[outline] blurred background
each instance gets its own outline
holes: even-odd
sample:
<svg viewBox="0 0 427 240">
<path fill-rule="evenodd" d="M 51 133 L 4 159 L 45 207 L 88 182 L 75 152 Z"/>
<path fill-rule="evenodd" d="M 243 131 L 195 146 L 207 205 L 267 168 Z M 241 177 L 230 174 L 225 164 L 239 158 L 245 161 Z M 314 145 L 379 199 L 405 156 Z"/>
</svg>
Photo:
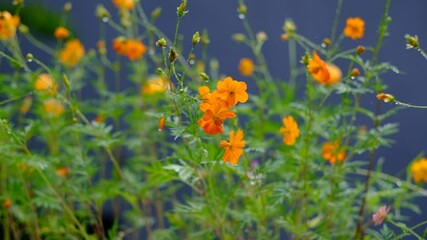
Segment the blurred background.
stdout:
<svg viewBox="0 0 427 240">
<path fill-rule="evenodd" d="M 270 70 L 274 78 L 285 80 L 289 77 L 289 69 L 287 44 L 279 39 L 283 32 L 282 27 L 285 19 L 290 18 L 295 22 L 298 32 L 319 45 L 323 39 L 330 36 L 337 0 L 280 0 L 258 1 L 249 0 L 245 2 L 248 8 L 247 17 L 255 32 L 264 31 L 268 37 L 263 49 Z M 390 73 L 383 75 L 383 80 L 389 87 L 387 91 L 401 101 L 417 105 L 427 105 L 427 72 L 427 60 L 414 50 L 406 50 L 404 34 L 419 35 L 421 48 L 427 41 L 427 13 L 427 0 L 411 0 L 409 1 L 393 1 L 390 10 L 392 21 L 389 27 L 389 36 L 385 38 L 378 60 L 389 62 L 399 68 L 400 74 Z M 244 57 L 253 57 L 246 46 L 235 43 L 231 38 L 232 34 L 245 31 L 237 12 L 238 1 L 222 0 L 200 0 L 194 1 L 188 0 L 189 13 L 182 19 L 181 32 L 188 39 L 197 31 L 208 30 L 211 42 L 208 48 L 209 57 L 218 59 L 221 73 L 247 81 L 249 88 L 254 88 L 249 79 L 241 76 L 237 67 L 240 59 Z M 392 148 L 382 148 L 376 152 L 377 159 L 383 158 L 385 171 L 397 176 L 406 177 L 407 166 L 416 156 L 427 149 L 427 110 L 405 108 L 388 121 L 400 123 L 400 131 L 394 136 L 395 142 Z M 338 26 L 338 34 L 344 28 L 346 18 L 359 16 L 365 20 L 365 36 L 360 40 L 343 39 L 342 49 L 349 49 L 360 45 L 371 46 L 377 42 L 377 29 L 384 11 L 385 0 L 359 0 L 357 1 L 344 1 L 343 7 Z M 69 26 L 87 49 L 95 48 L 102 22 L 94 16 L 96 5 L 102 3 L 112 13 L 114 21 L 119 21 L 116 10 L 110 0 L 93 0 L 89 1 L 72 1 L 73 5 L 69 20 Z M 21 21 L 32 29 L 31 24 L 41 25 L 40 32 L 32 32 L 42 40 L 55 44 L 55 40 L 51 37 L 55 27 L 55 16 L 60 16 L 65 0 L 27 0 L 28 16 L 38 16 L 38 20 L 23 17 Z M 162 13 L 156 25 L 171 38 L 174 34 L 176 22 L 176 8 L 181 1 L 160 0 L 142 1 L 142 6 L 148 14 L 158 6 L 162 7 Z M 423 215 L 411 216 L 411 223 L 417 223 L 427 218 L 427 210 L 426 199 L 418 199 L 419 204 L 423 209 Z M 40 59 L 49 63 L 49 59 L 24 41 L 24 53 L 31 52 Z M 363 101 L 366 108 L 374 109 L 376 104 L 376 96 L 365 95 Z M 111 55 L 111 40 L 117 36 L 115 30 L 106 25 L 107 43 Z M 6 7 L 6 0 L 1 0 L 0 7 Z M 395 105 L 387 104 L 383 108 L 391 108 Z M 348 66 L 342 65 L 343 71 Z M 299 57 L 303 54 L 300 48 Z"/>
</svg>

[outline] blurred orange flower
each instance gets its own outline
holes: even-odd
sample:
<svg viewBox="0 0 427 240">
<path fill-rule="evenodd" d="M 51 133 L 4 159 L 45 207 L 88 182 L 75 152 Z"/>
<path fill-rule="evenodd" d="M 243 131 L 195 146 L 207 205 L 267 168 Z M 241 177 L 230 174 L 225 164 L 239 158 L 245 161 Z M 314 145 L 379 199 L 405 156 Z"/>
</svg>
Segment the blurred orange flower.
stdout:
<svg viewBox="0 0 427 240">
<path fill-rule="evenodd" d="M 412 177 L 416 183 L 423 182 L 427 182 L 427 158 L 422 158 L 412 163 L 411 168 Z"/>
<path fill-rule="evenodd" d="M 328 80 L 326 81 L 326 85 L 332 85 L 340 81 L 342 77 L 342 73 L 340 68 L 334 64 L 330 63 L 326 63 L 328 64 L 326 65 L 329 72 L 329 76 L 330 76 Z"/>
<path fill-rule="evenodd" d="M 42 92 L 46 92 L 50 94 L 51 95 L 56 95 L 58 88 L 58 87 L 54 82 L 50 75 L 45 73 L 43 73 L 39 75 L 35 83 L 35 90 Z"/>
<path fill-rule="evenodd" d="M 217 86 L 217 92 L 219 96 L 227 102 L 227 106 L 230 107 L 236 106 L 237 102 L 245 103 L 248 99 L 248 95 L 246 91 L 247 90 L 247 86 L 245 82 L 241 82 L 233 80 L 231 77 L 227 77 L 222 81 L 218 81 Z"/>
<path fill-rule="evenodd" d="M 309 61 L 308 67 L 307 67 L 313 78 L 313 79 L 322 84 L 327 84 L 329 79 L 330 79 L 330 74 L 327 66 L 325 62 L 320 58 L 315 50 L 313 52 L 313 57 Z"/>
<path fill-rule="evenodd" d="M 32 96 L 28 96 L 24 98 L 22 105 L 21 105 L 19 110 L 21 114 L 24 114 L 28 112 L 32 104 L 33 100 Z"/>
<path fill-rule="evenodd" d="M 140 40 L 132 39 L 125 39 L 121 37 L 120 37 L 113 40 L 113 48 L 118 54 L 126 56 L 132 61 L 136 60 L 140 58 L 144 55 L 146 51 L 146 47 Z"/>
<path fill-rule="evenodd" d="M 3 203 L 3 207 L 6 208 L 6 209 L 11 207 L 12 203 L 10 199 L 8 198 L 6 198 Z"/>
<path fill-rule="evenodd" d="M 210 135 L 214 135 L 218 133 L 223 133 L 223 121 L 228 118 L 233 118 L 235 117 L 235 113 L 219 102 L 214 102 L 216 103 L 209 104 L 208 107 L 205 112 L 203 117 L 198 121 L 199 126 L 204 129 L 205 132 Z"/>
<path fill-rule="evenodd" d="M 113 4 L 118 8 L 122 8 L 130 10 L 134 8 L 135 2 L 134 0 L 112 0 Z"/>
<path fill-rule="evenodd" d="M 230 133 L 230 142 L 223 140 L 220 143 L 221 148 L 225 149 L 225 152 L 222 158 L 224 162 L 229 162 L 234 165 L 238 163 L 240 157 L 243 153 L 243 149 L 246 143 L 246 142 L 242 140 L 243 138 L 243 131 L 239 129 L 236 134 L 232 130 Z"/>
<path fill-rule="evenodd" d="M 296 122 L 292 116 L 288 116 L 288 117 L 282 119 L 284 127 L 281 127 L 280 130 L 280 134 L 284 135 L 283 142 L 287 145 L 294 145 L 296 141 L 296 138 L 299 137 L 300 133 L 297 122 Z"/>
<path fill-rule="evenodd" d="M 0 39 L 2 40 L 6 40 L 11 38 L 15 36 L 17 26 L 19 25 L 20 21 L 19 16 L 12 16 L 9 12 L 5 11 L 1 12 L 0 13 Z"/>
<path fill-rule="evenodd" d="M 85 51 L 84 47 L 78 39 L 74 39 L 66 42 L 64 49 L 60 52 L 59 57 L 60 62 L 66 66 L 67 68 L 71 68 L 75 66 L 81 59 L 84 55 Z"/>
<path fill-rule="evenodd" d="M 162 131 L 163 131 L 163 130 L 165 126 L 165 122 L 166 120 L 164 116 L 162 116 L 159 121 L 159 129 L 157 130 Z"/>
<path fill-rule="evenodd" d="M 64 176 L 68 175 L 69 171 L 67 167 L 64 167 L 57 169 L 56 173 L 59 175 Z"/>
<path fill-rule="evenodd" d="M 254 62 L 249 58 L 242 58 L 240 61 L 239 66 L 240 67 L 238 67 L 241 74 L 241 75 L 246 76 L 252 76 L 254 69 Z"/>
<path fill-rule="evenodd" d="M 61 26 L 57 28 L 56 29 L 54 33 L 55 38 L 59 40 L 62 40 L 68 38 L 69 34 L 69 32 L 67 28 Z"/>
<path fill-rule="evenodd" d="M 64 111 L 64 107 L 63 104 L 59 100 L 51 98 L 51 99 L 44 101 L 44 109 L 45 111 L 49 116 L 56 117 L 60 116 Z"/>
<path fill-rule="evenodd" d="M 142 86 L 141 90 L 142 94 L 147 95 L 151 95 L 159 93 L 163 93 L 167 91 L 166 90 L 171 88 L 171 82 L 160 77 L 153 77 L 146 81 Z"/>
<path fill-rule="evenodd" d="M 354 40 L 360 38 L 362 38 L 364 35 L 364 26 L 365 24 L 364 20 L 358 17 L 354 17 L 354 18 L 351 17 L 347 19 L 345 28 L 344 29 L 344 36 L 351 38 Z"/>
<path fill-rule="evenodd" d="M 346 155 L 344 149 L 339 146 L 338 142 L 330 143 L 332 142 L 327 142 L 323 145 L 322 150 L 322 155 L 324 159 L 330 162 L 330 164 L 334 164 L 338 161 L 339 162 L 343 162 L 345 159 Z"/>
</svg>

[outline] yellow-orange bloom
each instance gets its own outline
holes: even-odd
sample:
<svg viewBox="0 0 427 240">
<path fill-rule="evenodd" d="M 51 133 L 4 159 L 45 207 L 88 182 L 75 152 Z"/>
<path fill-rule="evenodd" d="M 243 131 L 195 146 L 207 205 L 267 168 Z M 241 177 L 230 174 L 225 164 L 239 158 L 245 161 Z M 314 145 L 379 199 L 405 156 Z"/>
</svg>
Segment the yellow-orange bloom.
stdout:
<svg viewBox="0 0 427 240">
<path fill-rule="evenodd" d="M 141 92 L 144 95 L 154 95 L 152 94 L 162 93 L 166 92 L 166 90 L 171 88 L 171 82 L 160 77 L 155 77 L 150 79 L 142 85 Z"/>
<path fill-rule="evenodd" d="M 344 29 L 344 36 L 351 38 L 354 40 L 360 38 L 362 38 L 364 35 L 364 26 L 365 24 L 364 20 L 358 17 L 354 17 L 354 18 L 351 17 L 347 19 L 345 28 Z"/>
<path fill-rule="evenodd" d="M 280 130 L 280 134 L 284 135 L 283 142 L 287 145 L 294 145 L 296 141 L 296 138 L 298 138 L 300 134 L 300 133 L 297 122 L 296 122 L 292 116 L 288 116 L 288 117 L 282 119 L 282 120 L 284 127 L 281 127 Z"/>
<path fill-rule="evenodd" d="M 338 162 L 342 162 L 344 161 L 346 157 L 345 150 L 341 147 L 339 146 L 338 142 L 330 143 L 332 142 L 327 142 L 323 145 L 322 150 L 322 155 L 324 159 L 330 162 L 330 164 L 335 164 L 338 160 Z"/>
<path fill-rule="evenodd" d="M 71 68 L 75 66 L 81 59 L 84 55 L 85 51 L 84 47 L 78 39 L 75 39 L 68 41 L 65 45 L 64 49 L 60 52 L 59 57 L 60 62 L 66 66 L 67 68 Z"/>
<path fill-rule="evenodd" d="M 134 8 L 135 2 L 134 0 L 112 0 L 113 4 L 118 8 L 121 8 L 130 10 Z"/>
<path fill-rule="evenodd" d="M 54 95 L 57 93 L 58 87 L 54 82 L 50 75 L 45 73 L 39 75 L 35 83 L 35 90 L 42 92 L 46 92 L 50 94 L 50 95 Z"/>
<path fill-rule="evenodd" d="M 326 63 L 320 58 L 315 50 L 313 52 L 313 57 L 309 61 L 308 67 L 307 67 L 313 78 L 313 79 L 322 84 L 327 84 L 330 78 L 330 74 Z"/>
<path fill-rule="evenodd" d="M 125 39 L 121 37 L 120 37 L 113 40 L 113 48 L 118 54 L 123 55 L 127 57 L 132 61 L 136 60 L 140 58 L 144 55 L 146 51 L 146 47 L 140 40 L 132 39 Z"/>
<path fill-rule="evenodd" d="M 67 28 L 61 26 L 57 28 L 56 29 L 54 33 L 55 38 L 59 40 L 61 40 L 65 39 L 69 37 L 69 32 Z"/>
<path fill-rule="evenodd" d="M 247 86 L 245 82 L 241 82 L 233 80 L 231 77 L 227 77 L 222 81 L 218 81 L 217 86 L 217 92 L 220 97 L 224 100 L 226 101 L 228 107 L 232 107 L 236 105 L 238 101 L 239 102 L 243 103 L 247 101 L 248 99 L 248 95 L 246 91 L 247 90 Z"/>
<path fill-rule="evenodd" d="M 222 158 L 224 162 L 229 162 L 234 165 L 238 163 L 240 157 L 243 153 L 243 149 L 245 145 L 246 142 L 242 140 L 243 138 L 243 131 L 239 129 L 236 134 L 232 130 L 230 133 L 230 142 L 223 140 L 220 143 L 221 148 L 225 149 L 225 152 Z"/>
<path fill-rule="evenodd" d="M 340 81 L 342 77 L 342 73 L 340 68 L 337 66 L 331 63 L 327 63 L 327 68 L 329 72 L 329 78 L 326 82 L 326 85 L 332 85 Z"/>
<path fill-rule="evenodd" d="M 235 113 L 219 102 L 214 102 L 216 103 L 210 104 L 209 103 L 208 107 L 204 113 L 204 115 L 198 122 L 199 126 L 204 129 L 205 132 L 210 135 L 214 135 L 218 133 L 223 133 L 223 121 L 228 118 L 233 118 L 235 117 Z"/>
<path fill-rule="evenodd" d="M 20 22 L 19 16 L 12 16 L 9 12 L 5 11 L 1 12 L 0 13 L 0 39 L 2 40 L 6 40 L 12 38 L 16 33 L 16 29 Z"/>
<path fill-rule="evenodd" d="M 67 167 L 64 167 L 57 169 L 56 173 L 61 176 L 65 176 L 68 175 L 69 171 Z"/>
<path fill-rule="evenodd" d="M 10 199 L 8 198 L 6 198 L 3 203 L 3 207 L 7 209 L 11 207 L 12 203 Z"/>
<path fill-rule="evenodd" d="M 240 61 L 239 65 L 238 67 L 241 74 L 241 75 L 246 76 L 252 76 L 254 69 L 254 62 L 249 58 L 242 58 Z"/>
<path fill-rule="evenodd" d="M 157 130 L 162 131 L 163 131 L 163 130 L 165 126 L 165 122 L 166 120 L 164 116 L 162 116 L 159 121 L 159 129 Z"/>
<path fill-rule="evenodd" d="M 21 105 L 19 110 L 21 114 L 24 114 L 28 112 L 31 107 L 33 100 L 32 96 L 28 96 L 24 98 L 22 105 Z"/>
<path fill-rule="evenodd" d="M 207 112 L 205 111 L 210 108 L 212 103 L 218 103 L 222 105 L 227 106 L 227 104 L 221 97 L 218 93 L 217 91 L 211 92 L 208 86 L 202 86 L 198 89 L 200 97 L 202 98 L 202 102 L 199 107 L 203 112 Z"/>
<path fill-rule="evenodd" d="M 60 100 L 51 98 L 53 99 L 51 99 L 44 101 L 44 109 L 46 113 L 50 116 L 55 117 L 59 117 L 64 111 L 64 107 Z"/>
<path fill-rule="evenodd" d="M 423 182 L 427 182 L 427 158 L 422 158 L 412 163 L 411 168 L 412 177 L 416 183 Z"/>
</svg>

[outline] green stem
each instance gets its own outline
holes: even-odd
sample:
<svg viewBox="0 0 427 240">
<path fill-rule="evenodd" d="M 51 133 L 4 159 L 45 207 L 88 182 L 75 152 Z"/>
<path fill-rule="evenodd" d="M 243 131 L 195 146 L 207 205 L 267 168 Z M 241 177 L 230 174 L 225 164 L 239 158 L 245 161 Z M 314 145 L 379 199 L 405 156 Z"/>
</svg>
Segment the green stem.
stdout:
<svg viewBox="0 0 427 240">
<path fill-rule="evenodd" d="M 389 11 L 391 3 L 391 0 L 386 0 L 384 14 L 381 21 L 379 31 L 379 36 L 375 47 L 373 51 L 373 55 L 372 60 L 373 63 L 376 63 L 378 59 L 378 55 L 382 45 L 383 39 L 386 35 L 388 27 L 389 22 L 390 24 L 389 15 Z"/>
<path fill-rule="evenodd" d="M 329 38 L 333 41 L 335 41 L 336 33 L 338 25 L 338 21 L 341 13 L 342 8 L 343 0 L 338 0 L 334 18 L 331 33 L 331 37 Z"/>
</svg>

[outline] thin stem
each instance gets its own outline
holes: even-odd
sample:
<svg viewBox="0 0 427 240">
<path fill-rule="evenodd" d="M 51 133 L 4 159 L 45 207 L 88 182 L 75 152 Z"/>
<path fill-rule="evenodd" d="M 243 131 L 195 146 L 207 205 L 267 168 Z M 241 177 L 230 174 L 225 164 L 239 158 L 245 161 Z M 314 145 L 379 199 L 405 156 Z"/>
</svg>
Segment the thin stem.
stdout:
<svg viewBox="0 0 427 240">
<path fill-rule="evenodd" d="M 331 33 L 331 37 L 329 38 L 333 41 L 335 40 L 337 28 L 338 26 L 338 22 L 341 12 L 342 8 L 343 0 L 338 0 L 334 18 Z"/>
<path fill-rule="evenodd" d="M 391 3 L 391 0 L 386 0 L 385 8 L 383 17 L 382 18 L 379 30 L 379 36 L 377 41 L 376 46 L 373 51 L 373 55 L 372 60 L 375 64 L 376 63 L 378 59 L 378 55 L 381 48 L 383 39 L 386 35 L 388 27 L 389 22 L 390 24 L 389 15 L 389 11 Z"/>
<path fill-rule="evenodd" d="M 427 106 L 418 105 L 414 105 L 398 101 L 399 100 L 396 100 L 392 101 L 399 105 L 412 108 L 425 109 L 427 109 Z"/>
</svg>

